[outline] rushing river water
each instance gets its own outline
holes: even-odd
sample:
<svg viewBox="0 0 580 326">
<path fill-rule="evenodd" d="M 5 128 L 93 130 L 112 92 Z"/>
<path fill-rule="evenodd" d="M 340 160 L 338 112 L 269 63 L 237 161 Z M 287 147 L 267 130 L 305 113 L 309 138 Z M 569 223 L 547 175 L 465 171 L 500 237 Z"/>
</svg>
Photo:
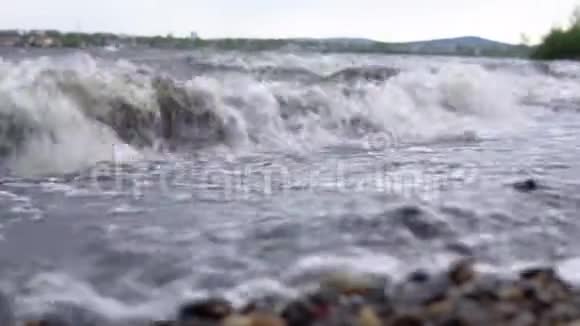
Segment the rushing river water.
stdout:
<svg viewBox="0 0 580 326">
<path fill-rule="evenodd" d="M 184 299 L 222 292 L 237 303 L 262 294 L 290 295 L 328 270 L 345 269 L 398 276 L 418 267 L 437 269 L 459 256 L 472 255 L 498 273 L 532 262 L 556 264 L 569 279 L 577 275 L 580 241 L 580 166 L 580 64 L 567 62 L 543 63 L 515 60 L 274 52 L 270 53 L 137 51 L 48 52 L 4 50 L 0 51 L 0 286 L 17 316 L 29 316 L 69 304 L 115 318 L 166 316 Z M 524 192 L 513 184 L 529 179 L 537 180 L 538 189 Z"/>
</svg>

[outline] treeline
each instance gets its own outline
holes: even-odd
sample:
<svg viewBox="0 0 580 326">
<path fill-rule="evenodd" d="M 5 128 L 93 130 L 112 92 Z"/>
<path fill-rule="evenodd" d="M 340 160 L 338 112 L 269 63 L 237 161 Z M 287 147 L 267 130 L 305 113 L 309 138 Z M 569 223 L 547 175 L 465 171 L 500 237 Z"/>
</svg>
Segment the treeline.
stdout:
<svg viewBox="0 0 580 326">
<path fill-rule="evenodd" d="M 373 41 L 366 41 L 360 42 L 327 40 L 305 39 L 240 39 L 229 38 L 225 39 L 197 40 L 195 47 L 211 48 L 223 50 L 261 51 L 285 49 L 290 50 L 294 49 L 306 51 L 312 51 L 326 53 L 369 53 L 410 54 L 449 55 L 472 56 L 519 57 L 525 57 L 529 55 L 529 47 L 523 46 L 495 47 L 457 46 L 451 49 L 444 50 L 428 47 L 424 47 L 416 49 L 406 44 L 402 44 Z"/>
<path fill-rule="evenodd" d="M 576 60 L 580 60 L 580 6 L 575 12 L 572 18 L 572 25 L 568 28 L 554 28 L 544 39 L 542 43 L 537 48 L 533 55 L 534 58 L 544 60 L 572 59 Z"/>
<path fill-rule="evenodd" d="M 390 43 L 361 39 L 255 39 L 237 38 L 207 39 L 186 37 L 162 36 L 142 36 L 120 35 L 109 33 L 90 33 L 47 31 L 33 31 L 25 33 L 18 33 L 14 31 L 10 35 L 11 39 L 15 37 L 21 39 L 13 46 L 40 47 L 58 47 L 75 48 L 104 47 L 135 48 L 196 49 L 203 48 L 221 50 L 259 51 L 288 50 L 310 51 L 326 53 L 377 53 L 477 56 L 516 57 L 529 57 L 529 47 L 523 46 L 483 46 L 458 44 L 454 46 L 439 47 L 426 44 L 422 45 L 402 43 Z"/>
<path fill-rule="evenodd" d="M 75 48 L 84 47 L 124 46 L 141 46 L 159 48 L 194 48 L 200 40 L 189 38 L 174 37 L 170 35 L 166 36 L 154 36 L 150 37 L 140 36 L 122 36 L 114 34 L 98 33 L 89 34 L 83 33 L 63 33 L 56 37 L 61 41 L 59 43 L 64 47 L 71 47 Z"/>
</svg>

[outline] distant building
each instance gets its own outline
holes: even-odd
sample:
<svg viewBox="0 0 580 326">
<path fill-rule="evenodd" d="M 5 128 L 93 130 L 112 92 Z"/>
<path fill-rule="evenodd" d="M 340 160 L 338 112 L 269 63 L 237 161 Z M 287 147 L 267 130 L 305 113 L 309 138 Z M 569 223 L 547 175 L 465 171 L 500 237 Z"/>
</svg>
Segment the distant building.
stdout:
<svg viewBox="0 0 580 326">
<path fill-rule="evenodd" d="M 191 32 L 190 36 L 191 38 L 191 39 L 195 40 L 199 39 L 199 36 L 197 32 Z"/>
<path fill-rule="evenodd" d="M 17 30 L 3 30 L 5 31 L 0 31 L 0 46 L 10 47 L 20 45 L 21 41 L 22 32 Z"/>
<path fill-rule="evenodd" d="M 57 47 L 61 45 L 57 38 L 58 32 L 54 31 L 34 30 L 28 33 L 26 42 L 25 42 L 27 46 L 46 48 L 53 47 Z"/>
</svg>

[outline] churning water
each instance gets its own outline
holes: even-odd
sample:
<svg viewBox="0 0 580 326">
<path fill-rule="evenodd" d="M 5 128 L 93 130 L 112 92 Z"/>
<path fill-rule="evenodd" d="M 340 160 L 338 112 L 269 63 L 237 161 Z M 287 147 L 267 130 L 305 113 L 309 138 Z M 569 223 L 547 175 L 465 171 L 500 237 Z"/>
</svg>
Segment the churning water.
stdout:
<svg viewBox="0 0 580 326">
<path fill-rule="evenodd" d="M 580 223 L 577 219 L 580 203 L 580 64 L 567 62 L 545 63 L 511 60 L 276 52 L 266 53 L 146 51 L 93 52 L 16 52 L 6 50 L 0 60 L 0 288 L 10 304 L 10 313 L 19 318 L 53 310 L 104 315 L 114 319 L 164 317 L 183 299 L 223 292 L 236 303 L 261 295 L 292 295 L 328 270 L 349 269 L 397 277 L 416 267 L 440 268 L 459 255 L 472 255 L 499 273 L 532 262 L 555 263 L 568 278 L 577 274 Z M 533 177 L 539 184 L 537 191 L 519 191 L 513 184 Z"/>
</svg>

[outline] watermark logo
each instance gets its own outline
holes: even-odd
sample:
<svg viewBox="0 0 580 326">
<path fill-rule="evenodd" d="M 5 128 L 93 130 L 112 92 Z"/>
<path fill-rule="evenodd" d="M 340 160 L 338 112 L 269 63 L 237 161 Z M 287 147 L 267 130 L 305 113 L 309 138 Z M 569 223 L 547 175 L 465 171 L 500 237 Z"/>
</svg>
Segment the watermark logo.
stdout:
<svg viewBox="0 0 580 326">
<path fill-rule="evenodd" d="M 175 161 L 157 162 L 144 161 L 127 164 L 119 162 L 109 162 L 96 166 L 86 177 L 78 179 L 82 186 L 90 188 L 95 192 L 123 195 L 138 199 L 148 196 L 170 196 L 174 193 L 190 193 L 192 198 L 221 201 L 249 200 L 294 193 L 309 193 L 315 196 L 322 193 L 336 193 L 351 194 L 362 193 L 388 195 L 406 198 L 416 198 L 432 200 L 438 199 L 443 192 L 465 186 L 473 187 L 479 180 L 479 171 L 477 166 L 459 166 L 442 170 L 436 166 L 406 167 L 386 158 L 378 158 L 372 155 L 366 156 L 359 156 L 352 159 L 326 159 L 302 162 L 289 159 L 271 158 L 265 161 L 245 162 L 241 159 L 233 162 L 216 159 L 201 159 L 194 156 Z M 398 144 L 390 133 L 367 138 L 369 152 L 382 152 L 393 150 Z"/>
<path fill-rule="evenodd" d="M 364 149 L 370 152 L 380 152 L 393 151 L 400 147 L 400 142 L 395 132 L 387 131 L 384 132 L 376 133 L 372 133 L 365 136 L 363 140 L 363 145 Z"/>
</svg>

